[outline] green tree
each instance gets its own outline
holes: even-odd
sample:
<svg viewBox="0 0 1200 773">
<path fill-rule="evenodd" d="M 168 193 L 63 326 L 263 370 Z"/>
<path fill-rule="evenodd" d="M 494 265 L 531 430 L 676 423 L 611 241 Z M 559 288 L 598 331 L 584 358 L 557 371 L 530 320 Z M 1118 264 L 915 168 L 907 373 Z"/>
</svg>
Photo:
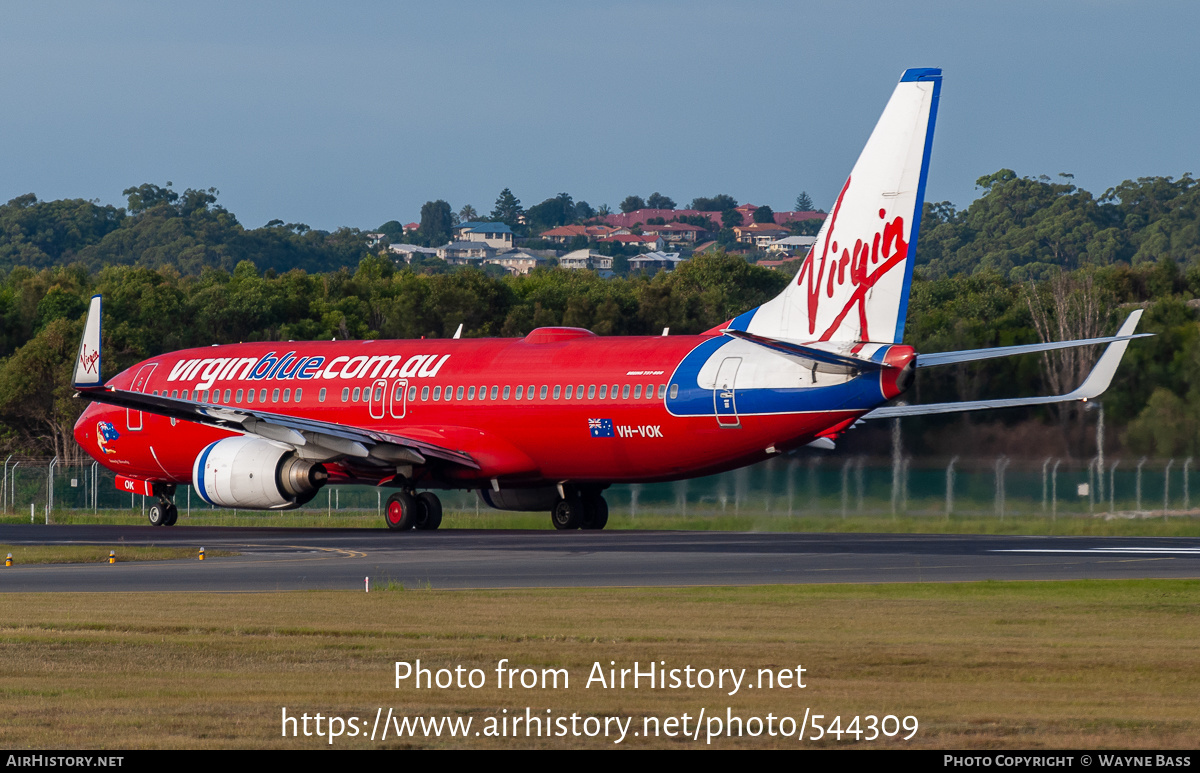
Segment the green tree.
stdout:
<svg viewBox="0 0 1200 773">
<path fill-rule="evenodd" d="M 475 222 L 479 220 L 479 213 L 469 204 L 465 204 L 458 213 L 459 222 L 462 223 Z"/>
<path fill-rule="evenodd" d="M 641 197 L 634 195 L 630 195 L 623 200 L 620 205 L 621 211 L 627 214 L 642 209 L 646 208 L 646 203 Z"/>
<path fill-rule="evenodd" d="M 724 194 L 719 194 L 713 197 L 702 197 L 693 199 L 691 205 L 691 209 L 702 211 L 723 212 L 727 210 L 736 208 L 738 205 L 738 201 L 731 196 Z"/>
<path fill-rule="evenodd" d="M 519 226 L 524 213 L 520 201 L 512 193 L 508 187 L 500 192 L 490 217 L 492 221 L 504 223 L 515 229 Z"/>
<path fill-rule="evenodd" d="M 794 206 L 796 211 L 815 211 L 815 206 L 807 192 L 802 191 L 796 198 Z"/>
<path fill-rule="evenodd" d="M 676 209 L 676 202 L 669 197 L 663 195 L 656 191 L 649 196 L 646 200 L 646 207 L 652 209 Z"/>
<path fill-rule="evenodd" d="M 421 209 L 418 233 L 427 246 L 434 246 L 446 243 L 449 239 L 451 230 L 453 226 L 451 206 L 443 200 L 425 202 Z"/>
<path fill-rule="evenodd" d="M 763 205 L 755 209 L 753 213 L 752 220 L 756 223 L 774 223 L 774 212 L 769 206 Z"/>
</svg>

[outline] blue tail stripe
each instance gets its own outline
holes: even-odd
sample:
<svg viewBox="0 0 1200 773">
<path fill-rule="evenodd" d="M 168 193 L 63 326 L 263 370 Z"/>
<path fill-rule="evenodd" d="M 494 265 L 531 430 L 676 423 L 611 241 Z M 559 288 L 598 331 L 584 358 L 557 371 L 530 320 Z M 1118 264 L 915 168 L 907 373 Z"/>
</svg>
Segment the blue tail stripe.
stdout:
<svg viewBox="0 0 1200 773">
<path fill-rule="evenodd" d="M 917 249 L 930 157 L 942 82 L 941 70 L 936 68 L 915 68 L 905 71 L 901 81 L 932 81 L 933 88 L 915 207 L 909 241 L 910 254 L 906 264 L 893 341 L 898 342 L 903 341 L 906 319 Z"/>
</svg>

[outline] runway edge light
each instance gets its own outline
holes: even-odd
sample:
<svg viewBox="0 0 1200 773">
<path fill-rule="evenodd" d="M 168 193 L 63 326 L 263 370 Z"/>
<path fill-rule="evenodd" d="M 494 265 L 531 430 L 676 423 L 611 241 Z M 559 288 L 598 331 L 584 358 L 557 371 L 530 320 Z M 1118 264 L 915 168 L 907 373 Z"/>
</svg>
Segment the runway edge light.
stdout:
<svg viewBox="0 0 1200 773">
<path fill-rule="evenodd" d="M 110 550 L 108 561 L 109 564 L 115 564 L 116 562 L 115 550 Z"/>
<path fill-rule="evenodd" d="M 5 566 L 10 568 L 13 564 L 13 557 L 11 552 L 9 552 L 6 557 Z"/>
<path fill-rule="evenodd" d="M 205 560 L 205 549 L 203 546 L 199 548 L 198 560 L 202 561 Z"/>
</svg>

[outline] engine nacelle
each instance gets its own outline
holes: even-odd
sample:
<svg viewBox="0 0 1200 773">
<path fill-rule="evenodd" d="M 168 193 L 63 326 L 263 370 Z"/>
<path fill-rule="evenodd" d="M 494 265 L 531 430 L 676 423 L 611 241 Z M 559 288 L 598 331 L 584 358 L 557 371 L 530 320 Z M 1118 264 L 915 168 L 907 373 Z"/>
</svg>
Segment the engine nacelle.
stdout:
<svg viewBox="0 0 1200 773">
<path fill-rule="evenodd" d="M 198 456 L 193 466 L 193 483 L 200 497 L 206 502 L 219 506 L 246 509 L 288 509 L 298 507 L 311 500 L 328 479 L 328 474 L 323 465 L 299 459 L 292 449 L 260 438 L 240 436 L 222 439 L 207 446 Z"/>
<path fill-rule="evenodd" d="M 495 491 L 491 489 L 483 489 L 477 490 L 478 497 L 483 503 L 492 508 L 500 510 L 521 511 L 547 511 L 552 510 L 559 498 L 558 492 L 554 486 L 535 488 L 518 488 Z"/>
</svg>

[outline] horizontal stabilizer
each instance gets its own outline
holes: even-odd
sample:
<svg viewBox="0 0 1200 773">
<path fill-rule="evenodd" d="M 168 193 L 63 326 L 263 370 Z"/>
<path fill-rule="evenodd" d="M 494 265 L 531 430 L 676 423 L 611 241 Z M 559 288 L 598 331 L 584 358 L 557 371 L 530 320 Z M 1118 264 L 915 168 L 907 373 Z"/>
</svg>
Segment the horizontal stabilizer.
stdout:
<svg viewBox="0 0 1200 773">
<path fill-rule="evenodd" d="M 1108 387 L 1131 339 L 1136 337 L 1134 331 L 1142 314 L 1142 310 L 1135 310 L 1126 320 L 1082 385 L 1070 393 L 1060 395 L 942 403 L 908 406 L 901 405 L 878 408 L 864 415 L 863 419 L 880 419 L 907 416 L 937 414 L 1056 403 L 1094 399 L 1103 393 Z"/>
<path fill-rule="evenodd" d="M 726 328 L 721 331 L 725 335 L 750 342 L 784 355 L 804 361 L 809 367 L 821 372 L 846 373 L 894 369 L 894 366 L 849 355 L 840 354 L 813 347 L 758 335 L 739 330 Z"/>
<path fill-rule="evenodd" d="M 917 355 L 915 367 L 921 368 L 1003 357 L 1097 344 L 1105 344 L 1153 336 L 1153 334 L 1144 333 L 1125 336 L 1120 335 L 1105 337 L 1034 344 L 923 354 Z M 1139 310 L 1133 313 L 1141 314 Z"/>
</svg>

